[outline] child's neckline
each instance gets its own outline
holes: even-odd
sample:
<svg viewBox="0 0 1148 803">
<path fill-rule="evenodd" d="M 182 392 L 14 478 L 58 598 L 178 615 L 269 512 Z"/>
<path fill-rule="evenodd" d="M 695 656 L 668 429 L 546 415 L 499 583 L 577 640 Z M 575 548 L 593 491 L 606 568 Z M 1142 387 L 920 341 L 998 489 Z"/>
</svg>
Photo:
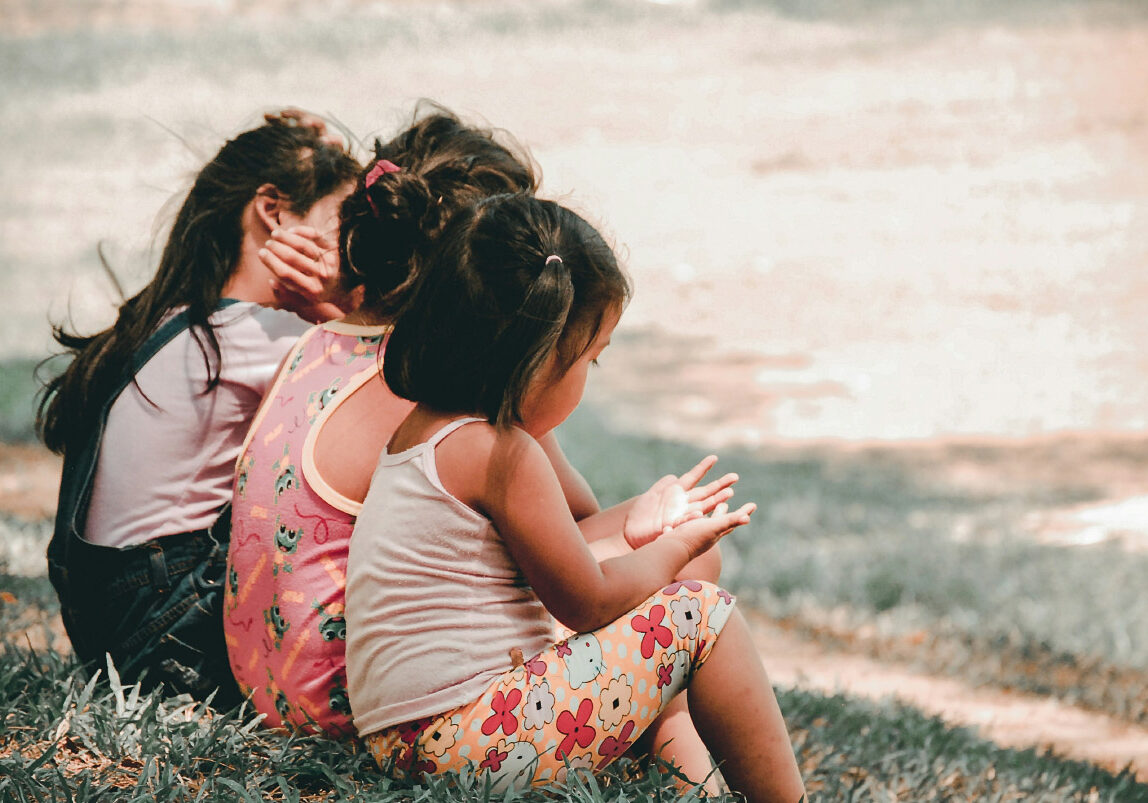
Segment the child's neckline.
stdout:
<svg viewBox="0 0 1148 803">
<path fill-rule="evenodd" d="M 485 418 L 474 416 L 461 416 L 450 420 L 445 423 L 424 440 L 398 452 L 392 452 L 390 443 L 384 446 L 383 458 L 395 458 L 402 459 L 415 453 L 434 448 L 448 436 L 463 426 L 471 423 L 486 422 Z"/>
</svg>

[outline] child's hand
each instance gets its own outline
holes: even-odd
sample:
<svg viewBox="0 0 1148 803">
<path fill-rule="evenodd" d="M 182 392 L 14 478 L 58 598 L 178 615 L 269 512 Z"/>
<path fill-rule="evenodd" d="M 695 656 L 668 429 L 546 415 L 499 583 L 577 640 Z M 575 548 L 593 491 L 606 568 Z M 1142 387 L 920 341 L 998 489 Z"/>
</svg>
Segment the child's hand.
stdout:
<svg viewBox="0 0 1148 803">
<path fill-rule="evenodd" d="M 335 242 L 331 237 L 305 225 L 291 228 L 276 229 L 259 253 L 260 259 L 273 275 L 271 286 L 278 307 L 292 311 L 309 320 L 325 320 L 340 316 L 349 310 L 338 281 L 338 256 Z"/>
<path fill-rule="evenodd" d="M 264 114 L 264 120 L 269 123 L 278 123 L 289 126 L 298 126 L 314 129 L 316 134 L 323 143 L 345 149 L 343 141 L 339 135 L 328 132 L 326 121 L 314 114 L 293 107 L 289 107 L 277 112 Z"/>
<path fill-rule="evenodd" d="M 723 502 L 717 505 L 710 515 L 692 518 L 670 529 L 664 534 L 662 538 L 680 539 L 689 556 L 688 560 L 693 560 L 714 547 L 719 540 L 735 528 L 749 523 L 751 514 L 756 510 L 756 504 L 748 503 L 731 513 L 728 509 L 728 505 Z"/>
<path fill-rule="evenodd" d="M 623 529 L 624 538 L 631 548 L 635 549 L 651 541 L 676 526 L 709 513 L 733 496 L 732 486 L 738 479 L 736 474 L 728 474 L 702 487 L 696 485 L 717 461 L 716 456 L 709 455 L 680 477 L 669 475 L 662 478 L 647 491 L 635 499 L 627 514 Z"/>
</svg>

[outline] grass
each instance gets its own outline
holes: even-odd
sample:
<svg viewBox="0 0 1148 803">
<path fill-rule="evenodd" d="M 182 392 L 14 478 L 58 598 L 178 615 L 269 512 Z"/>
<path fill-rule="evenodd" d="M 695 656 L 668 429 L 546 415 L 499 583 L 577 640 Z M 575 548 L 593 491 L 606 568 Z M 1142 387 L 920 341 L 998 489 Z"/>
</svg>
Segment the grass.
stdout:
<svg viewBox="0 0 1148 803">
<path fill-rule="evenodd" d="M 696 791 L 677 792 L 669 768 L 625 763 L 597 778 L 576 778 L 565 785 L 494 796 L 479 778 L 464 774 L 416 784 L 397 783 L 380 775 L 367 754 L 321 738 L 283 735 L 260 729 L 257 719 L 245 713 L 221 714 L 204 705 L 121 686 L 114 671 L 86 680 L 70 660 L 51 650 L 37 652 L 7 644 L 0 657 L 0 801 L 206 801 L 213 800 L 352 801 L 520 801 L 553 800 L 576 802 L 697 799 Z M 1112 774 L 1093 766 L 999 747 L 897 704 L 872 704 L 841 697 L 782 690 L 780 697 L 808 787 L 815 800 L 956 801 L 960 800 L 1093 801 L 1148 801 L 1148 786 L 1137 784 L 1128 773 Z"/>
<path fill-rule="evenodd" d="M 1148 699 L 1144 659 L 1148 613 L 1138 584 L 1146 568 L 1143 556 L 1103 548 L 1069 549 L 1038 544 L 1028 534 L 1033 512 L 1100 499 L 1109 485 L 1139 473 L 1148 458 L 1148 443 L 1126 440 L 1106 446 L 1058 446 L 1076 470 L 1066 474 L 1046 452 L 1050 447 L 950 445 L 931 450 L 899 448 L 812 448 L 723 453 L 722 467 L 740 472 L 739 495 L 762 503 L 753 523 L 725 544 L 728 584 L 749 604 L 828 644 L 918 663 L 935 672 L 1057 696 L 1133 721 L 1144 722 Z M 384 780 L 361 753 L 320 740 L 263 732 L 248 714 L 229 715 L 124 689 L 114 682 L 87 683 L 42 624 L 55 615 L 55 599 L 45 577 L 0 574 L 0 632 L 32 636 L 5 647 L 0 662 L 0 800 L 485 800 L 477 780 L 462 778 L 454 785 L 410 786 Z M 809 788 L 821 800 L 1113 800 L 1148 800 L 1148 786 L 1086 764 L 996 746 L 900 705 L 781 689 L 780 698 Z M 560 432 L 568 452 L 608 503 L 640 490 L 666 470 L 685 468 L 702 454 L 696 446 L 612 432 L 593 408 L 582 408 Z M 518 800 L 612 801 L 673 797 L 673 780 L 659 768 L 636 776 L 628 766 L 584 788 L 529 793 Z M 36 522 L 7 521 L 4 552 L 13 558 L 41 551 L 49 530 Z M 969 465 L 978 466 L 977 480 L 968 480 Z"/>
<path fill-rule="evenodd" d="M 1142 724 L 1148 707 L 1148 609 L 1140 591 L 1146 558 L 1108 548 L 1069 549 L 1038 544 L 1029 535 L 1032 514 L 1102 498 L 1108 486 L 1138 474 L 1148 459 L 1148 442 L 1125 440 L 1105 446 L 946 446 L 928 450 L 901 447 L 777 449 L 723 453 L 722 467 L 740 472 L 739 494 L 762 504 L 750 527 L 728 539 L 725 549 L 728 583 L 746 602 L 816 639 L 880 657 L 907 660 L 972 683 L 988 683 L 1056 696 Z M 55 615 L 55 599 L 45 577 L 0 574 L 0 633 L 32 636 L 5 647 L 0 663 L 0 800 L 484 800 L 478 781 L 461 779 L 455 787 L 401 785 L 382 779 L 363 754 L 321 740 L 264 733 L 249 715 L 227 715 L 119 687 L 116 682 L 87 683 L 42 624 Z M 779 693 L 807 781 L 819 800 L 1148 800 L 1148 786 L 1090 765 L 1001 748 L 899 705 L 785 690 Z M 605 504 L 640 490 L 666 470 L 686 468 L 703 453 L 696 446 L 612 432 L 593 408 L 582 408 L 560 432 L 569 455 L 599 491 Z M 668 798 L 674 794 L 672 780 L 658 768 L 634 778 L 625 767 L 587 788 L 532 793 L 520 798 L 601 801 Z M 41 553 L 49 530 L 38 522 L 5 521 L 4 555 L 27 566 L 26 554 Z M 1076 469 L 1066 473 L 1047 452 L 1051 449 Z"/>
<path fill-rule="evenodd" d="M 723 455 L 723 466 L 741 473 L 741 495 L 763 502 L 754 523 L 725 549 L 731 584 L 745 600 L 819 638 L 882 655 L 914 659 L 969 680 L 1026 686 L 1039 693 L 1060 694 L 1133 720 L 1143 719 L 1145 672 L 1134 664 L 1143 649 L 1144 605 L 1133 582 L 1145 569 L 1138 556 L 1040 547 L 1019 534 L 1024 511 L 1095 498 L 1103 490 L 1085 468 L 1063 485 L 1002 481 L 1010 461 L 995 451 L 964 453 L 955 446 L 938 455 L 894 454 L 895 450 L 833 450 Z M 0 575 L 0 633 L 30 631 L 30 639 L 7 644 L 0 656 L 0 801 L 115 800 L 453 801 L 494 799 L 479 780 L 465 776 L 423 785 L 398 783 L 382 777 L 363 753 L 325 740 L 266 732 L 249 713 L 221 714 L 203 706 L 124 688 L 106 670 L 95 683 L 85 678 L 42 625 L 55 614 L 55 600 L 45 578 Z M 825 801 L 1148 801 L 1148 785 L 1089 764 L 1000 747 L 903 705 L 783 689 L 778 694 L 812 798 Z M 667 469 L 686 466 L 701 455 L 697 447 L 611 432 L 592 409 L 581 409 L 564 427 L 561 435 L 571 457 L 597 488 L 619 498 L 643 487 Z M 506 800 L 617 801 L 673 799 L 678 794 L 667 768 L 624 765 L 597 779 L 510 796 Z M 939 466 L 968 458 L 972 453 L 988 476 L 977 492 L 939 480 Z M 1145 458 L 1135 445 L 1093 456 L 1134 470 Z M 25 541 L 46 538 L 45 528 L 12 526 Z M 1109 594 L 1079 594 L 1080 587 L 1105 587 Z M 1113 635 L 1120 627 L 1128 634 L 1123 649 Z"/>
<path fill-rule="evenodd" d="M 0 358 L 0 442 L 31 442 L 34 438 L 33 430 L 35 395 L 40 386 L 33 375 L 38 361 L 27 357 Z"/>
</svg>

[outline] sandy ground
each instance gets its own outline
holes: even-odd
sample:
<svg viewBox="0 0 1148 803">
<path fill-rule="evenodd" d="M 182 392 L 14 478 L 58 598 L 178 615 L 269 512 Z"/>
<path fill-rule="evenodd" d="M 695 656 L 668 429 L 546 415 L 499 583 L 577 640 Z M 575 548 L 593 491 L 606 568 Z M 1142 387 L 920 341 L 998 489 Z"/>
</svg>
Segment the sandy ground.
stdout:
<svg viewBox="0 0 1148 803">
<path fill-rule="evenodd" d="M 1092 762 L 1115 772 L 1129 766 L 1140 780 L 1148 780 L 1148 729 L 1045 697 L 1010 691 L 972 687 L 957 680 L 924 674 L 905 665 L 826 649 L 756 615 L 752 619 L 756 642 L 771 680 L 778 685 L 878 700 L 892 698 L 951 723 L 975 729 L 980 735 L 1008 748 L 1047 750 L 1059 756 Z"/>
</svg>

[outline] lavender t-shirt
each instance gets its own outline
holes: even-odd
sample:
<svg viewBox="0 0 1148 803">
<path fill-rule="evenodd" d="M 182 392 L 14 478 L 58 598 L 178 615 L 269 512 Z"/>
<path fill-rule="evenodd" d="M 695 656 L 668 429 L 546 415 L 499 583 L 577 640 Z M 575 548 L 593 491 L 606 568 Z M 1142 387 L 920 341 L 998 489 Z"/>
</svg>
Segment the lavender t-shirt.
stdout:
<svg viewBox="0 0 1148 803">
<path fill-rule="evenodd" d="M 220 382 L 212 392 L 204 393 L 208 369 L 190 331 L 181 332 L 148 362 L 112 405 L 103 436 L 84 536 L 85 540 L 98 545 L 121 547 L 142 543 L 156 537 L 208 528 L 232 494 L 232 480 L 239 449 L 264 393 L 284 356 L 309 324 L 291 313 L 262 307 L 252 302 L 239 302 L 217 312 L 211 317 L 221 349 Z"/>
</svg>

